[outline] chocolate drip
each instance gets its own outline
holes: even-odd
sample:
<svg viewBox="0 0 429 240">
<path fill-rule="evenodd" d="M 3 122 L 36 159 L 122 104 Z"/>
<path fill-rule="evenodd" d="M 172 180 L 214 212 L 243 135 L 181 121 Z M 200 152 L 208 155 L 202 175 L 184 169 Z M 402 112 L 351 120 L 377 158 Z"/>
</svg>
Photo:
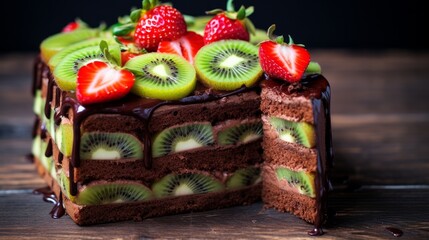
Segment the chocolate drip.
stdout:
<svg viewBox="0 0 429 240">
<path fill-rule="evenodd" d="M 51 157 L 53 154 L 53 146 L 52 141 L 53 140 L 49 139 L 47 147 L 45 151 L 45 156 L 47 157 Z"/>
<path fill-rule="evenodd" d="M 40 188 L 33 190 L 33 194 L 41 194 L 43 195 L 43 199 L 45 202 L 49 202 L 54 204 L 54 206 L 50 212 L 49 214 L 50 214 L 52 218 L 57 219 L 65 215 L 65 210 L 63 206 L 62 193 L 61 191 L 58 199 L 56 196 L 49 186 L 47 187 Z"/>
<path fill-rule="evenodd" d="M 58 157 L 58 162 L 61 164 L 64 157 L 64 156 L 59 150 Z"/>
<path fill-rule="evenodd" d="M 386 227 L 385 229 L 395 237 L 401 237 L 403 235 L 403 231 L 399 229 L 391 227 Z"/>
<path fill-rule="evenodd" d="M 47 134 L 46 125 L 45 123 L 42 123 L 40 127 L 41 131 L 40 136 L 42 140 L 46 139 L 47 137 L 47 136 L 46 132 Z"/>
<path fill-rule="evenodd" d="M 34 138 L 38 135 L 37 134 L 39 128 L 40 122 L 40 118 L 37 116 L 35 116 L 35 118 L 32 131 L 32 138 Z"/>
<path fill-rule="evenodd" d="M 33 68 L 33 79 L 31 91 L 32 91 L 32 95 L 35 96 L 36 90 L 41 89 L 42 76 L 42 71 L 43 63 L 42 63 L 40 55 L 39 54 L 35 60 Z"/>
<path fill-rule="evenodd" d="M 50 118 L 51 110 L 51 103 L 53 99 L 53 90 L 55 82 L 54 83 L 53 77 L 49 73 L 48 82 L 47 90 L 46 101 L 44 111 L 45 115 L 48 119 Z"/>
</svg>

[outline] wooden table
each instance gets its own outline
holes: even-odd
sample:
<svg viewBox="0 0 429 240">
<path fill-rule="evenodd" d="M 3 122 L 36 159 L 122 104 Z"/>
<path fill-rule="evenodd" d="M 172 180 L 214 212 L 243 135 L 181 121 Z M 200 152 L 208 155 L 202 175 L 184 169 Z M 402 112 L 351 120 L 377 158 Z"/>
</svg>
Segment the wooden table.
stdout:
<svg viewBox="0 0 429 240">
<path fill-rule="evenodd" d="M 363 52 L 335 50 L 312 50 L 313 59 L 321 64 L 325 75 L 330 81 L 332 88 L 332 118 L 335 155 L 334 190 L 330 195 L 329 204 L 336 212 L 336 216 L 325 229 L 326 234 L 319 239 L 391 239 L 396 238 L 385 228 L 392 227 L 403 231 L 402 239 L 429 239 L 429 145 L 429 57 L 429 53 L 412 53 L 405 51 L 391 51 Z M 30 94 L 31 70 L 34 54 L 0 56 L 0 239 L 11 239 L 64 239 L 142 239 L 146 238 L 253 239 L 312 238 L 307 235 L 312 226 L 291 215 L 264 208 L 262 203 L 213 211 L 185 214 L 148 219 L 141 222 L 125 222 L 85 227 L 76 226 L 68 216 L 55 220 L 50 217 L 51 204 L 42 201 L 41 196 L 32 194 L 33 189 L 46 186 L 25 157 L 30 152 L 31 128 L 33 122 L 32 101 Z"/>
</svg>

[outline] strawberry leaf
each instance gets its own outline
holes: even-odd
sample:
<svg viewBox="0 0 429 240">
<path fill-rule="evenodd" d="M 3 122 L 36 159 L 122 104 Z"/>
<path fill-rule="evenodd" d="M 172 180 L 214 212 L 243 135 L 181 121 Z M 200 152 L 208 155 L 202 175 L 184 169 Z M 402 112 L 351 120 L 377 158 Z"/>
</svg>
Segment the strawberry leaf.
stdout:
<svg viewBox="0 0 429 240">
<path fill-rule="evenodd" d="M 233 2 L 233 0 L 229 0 L 227 1 L 226 10 L 229 12 L 235 12 L 235 8 Z"/>
<path fill-rule="evenodd" d="M 130 15 L 130 18 L 131 22 L 136 23 L 140 18 L 142 9 L 135 9 L 137 10 L 133 10 Z"/>
</svg>

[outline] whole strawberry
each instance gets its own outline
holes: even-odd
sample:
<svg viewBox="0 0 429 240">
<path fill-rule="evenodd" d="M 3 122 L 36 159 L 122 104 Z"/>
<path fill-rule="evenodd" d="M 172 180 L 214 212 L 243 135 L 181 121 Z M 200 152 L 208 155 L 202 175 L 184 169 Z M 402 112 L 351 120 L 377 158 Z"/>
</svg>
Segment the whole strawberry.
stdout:
<svg viewBox="0 0 429 240">
<path fill-rule="evenodd" d="M 156 5 L 158 4 L 156 0 L 145 0 L 143 3 L 143 9 L 134 32 L 134 40 L 137 46 L 145 49 L 149 51 L 156 51 L 160 42 L 163 41 L 171 41 L 179 38 L 187 32 L 187 27 L 183 15 L 174 7 L 167 5 Z"/>
<path fill-rule="evenodd" d="M 206 25 L 204 31 L 204 43 L 207 44 L 217 41 L 225 39 L 237 39 L 247 41 L 249 41 L 250 36 L 249 33 L 254 33 L 255 27 L 247 17 L 253 13 L 254 9 L 253 7 L 246 8 L 243 6 L 236 12 L 233 5 L 233 0 L 228 0 L 227 5 L 227 12 L 221 9 L 217 9 L 207 12 L 207 14 L 216 14 Z"/>
<path fill-rule="evenodd" d="M 267 75 L 273 78 L 281 79 L 293 83 L 300 81 L 310 62 L 310 55 L 303 45 L 294 44 L 291 37 L 289 35 L 289 43 L 284 43 L 284 39 L 283 36 L 273 37 L 273 33 L 275 29 L 275 25 L 273 25 L 268 29 L 268 33 L 270 40 L 265 41 L 260 44 L 259 53 L 260 63 L 262 68 Z"/>
</svg>

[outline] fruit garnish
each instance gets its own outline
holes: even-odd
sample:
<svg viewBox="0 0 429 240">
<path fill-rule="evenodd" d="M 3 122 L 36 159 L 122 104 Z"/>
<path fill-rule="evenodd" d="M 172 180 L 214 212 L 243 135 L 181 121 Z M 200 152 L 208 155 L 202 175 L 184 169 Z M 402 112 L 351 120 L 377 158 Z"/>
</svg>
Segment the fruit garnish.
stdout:
<svg viewBox="0 0 429 240">
<path fill-rule="evenodd" d="M 197 54 L 195 58 L 195 68 L 202 83 L 216 90 L 226 90 L 226 91 L 238 89 L 244 85 L 249 87 L 255 84 L 263 73 L 259 63 L 258 52 L 258 48 L 254 45 L 248 42 L 240 40 L 222 40 L 204 46 Z"/>
<path fill-rule="evenodd" d="M 233 4 L 233 0 L 228 0 L 227 5 L 226 11 L 219 9 L 212 10 L 207 12 L 207 14 L 216 14 L 206 25 L 204 31 L 204 40 L 205 44 L 225 39 L 237 39 L 247 41 L 249 41 L 249 33 L 254 34 L 255 28 L 251 21 L 247 18 L 254 12 L 253 6 L 246 8 L 242 5 L 238 11 L 236 12 Z"/>
<path fill-rule="evenodd" d="M 194 58 L 200 48 L 204 46 L 204 41 L 202 36 L 194 32 L 190 31 L 187 34 L 174 41 L 163 41 L 159 44 L 157 52 L 164 53 L 170 53 L 177 54 L 182 56 L 192 64 L 194 63 Z"/>
<path fill-rule="evenodd" d="M 271 25 L 268 31 L 269 40 L 265 41 L 260 44 L 259 53 L 260 63 L 262 68 L 268 76 L 287 81 L 291 83 L 299 82 L 301 79 L 310 62 L 310 55 L 303 45 L 293 43 L 292 39 L 289 35 L 289 43 L 284 43 L 284 36 L 273 37 L 273 33 L 275 29 L 275 25 Z"/>
<path fill-rule="evenodd" d="M 123 97 L 129 93 L 135 81 L 134 74 L 125 69 L 121 69 L 119 66 L 119 60 L 114 58 L 110 55 L 107 43 L 103 40 L 100 44 L 101 51 L 108 62 L 100 61 L 92 61 L 80 68 L 77 74 L 77 79 L 76 96 L 78 101 L 83 104 L 88 104 L 97 103 L 119 99 Z"/>
<path fill-rule="evenodd" d="M 67 24 L 62 30 L 62 32 L 69 32 L 73 31 L 77 29 L 86 28 L 88 28 L 88 25 L 86 23 L 79 19 L 76 19 L 76 20 Z"/>
<path fill-rule="evenodd" d="M 126 63 L 124 67 L 134 73 L 136 77 L 136 81 L 132 89 L 133 93 L 143 97 L 164 100 L 177 100 L 187 96 L 195 89 L 196 83 L 196 73 L 194 67 L 182 57 L 175 54 L 161 53 L 148 53 L 132 58 Z"/>
<path fill-rule="evenodd" d="M 187 27 L 183 14 L 175 8 L 169 5 L 159 5 L 158 0 L 143 0 L 143 8 L 139 9 L 133 10 L 130 15 L 120 19 L 120 24 L 113 28 L 113 34 L 128 39 L 132 37 L 137 47 L 145 49 L 150 52 L 156 51 L 160 42 L 163 41 L 170 41 L 178 39 L 187 32 Z"/>
</svg>

